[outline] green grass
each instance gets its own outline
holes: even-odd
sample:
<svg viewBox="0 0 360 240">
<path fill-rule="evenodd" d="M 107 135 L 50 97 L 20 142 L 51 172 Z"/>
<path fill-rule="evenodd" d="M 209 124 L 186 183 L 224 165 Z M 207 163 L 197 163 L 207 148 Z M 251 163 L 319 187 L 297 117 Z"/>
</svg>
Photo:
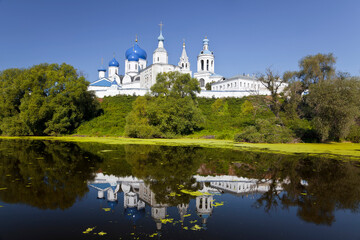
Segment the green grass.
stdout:
<svg viewBox="0 0 360 240">
<path fill-rule="evenodd" d="M 116 137 L 86 137 L 65 136 L 61 137 L 0 137 L 0 139 L 17 139 L 40 140 L 65 141 L 70 142 L 93 142 L 107 144 L 132 144 L 155 145 L 178 146 L 196 146 L 210 148 L 224 148 L 260 152 L 271 152 L 283 154 L 297 154 L 301 153 L 305 154 L 324 155 L 331 157 L 341 158 L 346 156 L 348 158 L 360 160 L 360 144 L 356 143 L 321 143 L 317 144 L 309 143 L 279 144 L 262 144 L 240 143 L 236 143 L 230 140 L 206 139 L 160 139 L 139 139 Z"/>
</svg>

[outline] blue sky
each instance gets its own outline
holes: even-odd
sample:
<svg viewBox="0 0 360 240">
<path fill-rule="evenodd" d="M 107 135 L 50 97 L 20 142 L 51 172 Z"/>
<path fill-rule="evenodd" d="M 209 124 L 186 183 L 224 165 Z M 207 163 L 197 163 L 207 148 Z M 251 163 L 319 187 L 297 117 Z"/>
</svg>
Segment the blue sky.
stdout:
<svg viewBox="0 0 360 240">
<path fill-rule="evenodd" d="M 193 0 L 189 1 L 153 0 L 138 1 L 110 0 L 0 0 L 0 70 L 11 68 L 24 68 L 41 63 L 60 63 L 65 62 L 84 72 L 90 82 L 97 79 L 97 71 L 103 56 L 105 65 L 111 60 L 114 52 L 120 64 L 120 73 L 124 72 L 125 51 L 133 45 L 136 33 L 139 37 L 139 45 L 148 53 L 148 64 L 152 64 L 152 54 L 156 47 L 160 21 L 164 22 L 163 33 L 165 40 L 165 47 L 169 54 L 169 63 L 177 65 L 182 49 L 182 39 L 186 40 L 188 55 L 190 59 L 192 72 L 196 72 L 196 59 L 202 47 L 202 40 L 206 34 L 210 41 L 210 49 L 215 53 L 215 72 L 227 77 L 238 74 L 263 72 L 269 66 L 280 73 L 289 70 L 298 70 L 298 60 L 307 55 L 332 52 L 337 58 L 337 69 L 356 75 L 360 75 L 360 0 L 282 0 L 246 0 Z"/>
</svg>

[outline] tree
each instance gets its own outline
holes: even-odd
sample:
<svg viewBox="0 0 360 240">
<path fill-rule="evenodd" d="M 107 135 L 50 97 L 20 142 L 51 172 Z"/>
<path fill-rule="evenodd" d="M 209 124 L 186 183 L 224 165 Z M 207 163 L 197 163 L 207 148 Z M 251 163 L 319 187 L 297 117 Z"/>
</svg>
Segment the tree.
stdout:
<svg viewBox="0 0 360 240">
<path fill-rule="evenodd" d="M 180 97 L 183 98 L 189 96 L 194 99 L 196 98 L 196 93 L 200 93 L 201 89 L 199 83 L 197 79 L 191 77 L 190 74 L 181 74 L 180 72 L 174 71 L 176 72 L 159 73 L 156 78 L 156 83 L 151 87 L 151 91 L 154 96 L 170 96 L 178 98 Z"/>
<path fill-rule="evenodd" d="M 48 135 L 65 134 L 70 133 L 84 121 L 93 118 L 98 112 L 99 106 L 94 94 L 87 91 L 88 83 L 85 78 L 80 76 L 72 66 L 64 63 L 60 65 L 56 64 L 42 64 L 34 66 L 28 69 L 9 69 L 5 70 L 0 73 L 0 130 L 3 135 Z"/>
<path fill-rule="evenodd" d="M 216 81 L 212 81 L 209 83 L 210 82 L 206 83 L 205 88 L 207 90 L 211 90 L 211 84 L 215 82 Z"/>
<path fill-rule="evenodd" d="M 303 58 L 299 61 L 299 65 L 300 71 L 289 71 L 284 74 L 284 80 L 291 82 L 298 81 L 302 83 L 302 92 L 306 91 L 311 86 L 309 85 L 315 84 L 324 80 L 332 79 L 335 75 L 335 66 L 336 60 L 332 53 L 324 54 L 319 53 L 315 55 L 309 55 Z"/>
<path fill-rule="evenodd" d="M 271 105 L 270 107 L 276 117 L 278 117 L 280 109 L 279 100 L 279 91 L 280 87 L 284 84 L 286 80 L 285 79 L 281 79 L 279 75 L 274 73 L 270 68 L 267 68 L 265 74 L 258 74 L 257 78 L 262 84 L 270 93 L 271 99 Z"/>
<path fill-rule="evenodd" d="M 172 137 L 179 134 L 182 135 L 189 134 L 199 129 L 204 120 L 201 110 L 197 107 L 196 96 L 196 92 L 200 92 L 199 82 L 188 74 L 182 74 L 178 72 L 158 73 L 156 84 L 151 87 L 152 94 L 156 97 L 146 96 L 137 98 L 133 105 L 133 109 L 126 118 L 125 135 L 132 137 L 144 138 L 163 137 Z"/>
<path fill-rule="evenodd" d="M 338 141 L 346 137 L 349 132 L 351 126 L 355 124 L 355 120 L 359 116 L 360 112 L 359 106 L 360 102 L 359 98 L 360 90 L 360 80 L 355 78 L 344 78 L 344 74 L 340 74 L 336 78 L 325 81 L 321 81 L 316 84 L 311 85 L 309 89 L 309 94 L 307 97 L 307 101 L 312 110 L 314 126 L 322 141 L 330 140 L 334 140 Z"/>
</svg>

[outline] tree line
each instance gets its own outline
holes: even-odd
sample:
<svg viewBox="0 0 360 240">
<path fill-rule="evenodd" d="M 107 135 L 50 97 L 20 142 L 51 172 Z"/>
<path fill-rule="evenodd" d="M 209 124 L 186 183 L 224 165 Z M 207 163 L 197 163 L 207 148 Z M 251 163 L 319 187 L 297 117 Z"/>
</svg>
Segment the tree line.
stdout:
<svg viewBox="0 0 360 240">
<path fill-rule="evenodd" d="M 199 82 L 188 74 L 172 72 L 158 74 L 156 83 L 151 87 L 151 93 L 145 96 L 135 97 L 108 97 L 100 104 L 92 92 L 86 91 L 89 83 L 72 66 L 65 64 L 40 64 L 27 69 L 8 69 L 0 72 L 0 135 L 53 135 L 79 133 L 86 134 L 91 131 L 91 135 L 101 128 L 106 127 L 105 135 L 112 135 L 145 138 L 172 138 L 190 134 L 195 137 L 235 139 L 236 141 L 255 142 L 320 142 L 349 140 L 355 142 L 360 142 L 360 114 L 359 103 L 360 83 L 359 78 L 343 72 L 336 71 L 335 65 L 336 60 L 332 53 L 306 56 L 299 61 L 299 69 L 295 71 L 288 71 L 281 75 L 270 69 L 257 76 L 260 81 L 270 92 L 270 96 L 253 95 L 239 99 L 231 98 L 207 99 L 196 97 L 200 91 Z M 285 90 L 280 92 L 280 85 L 287 83 Z M 120 111 L 117 102 L 121 101 Z"/>
</svg>

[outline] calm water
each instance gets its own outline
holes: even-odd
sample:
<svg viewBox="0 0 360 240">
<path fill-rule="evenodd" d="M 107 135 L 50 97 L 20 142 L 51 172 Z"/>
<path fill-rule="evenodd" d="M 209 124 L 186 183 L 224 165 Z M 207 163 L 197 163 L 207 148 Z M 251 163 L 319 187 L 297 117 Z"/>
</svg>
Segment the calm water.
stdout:
<svg viewBox="0 0 360 240">
<path fill-rule="evenodd" d="M 44 141 L 0 140 L 0 239 L 146 239 L 360 239 L 360 216 L 359 212 L 360 194 L 360 163 L 300 155 L 296 156 L 288 156 L 217 149 L 205 149 L 193 147 L 174 147 L 127 145 L 121 146 L 81 143 L 80 144 Z"/>
</svg>

